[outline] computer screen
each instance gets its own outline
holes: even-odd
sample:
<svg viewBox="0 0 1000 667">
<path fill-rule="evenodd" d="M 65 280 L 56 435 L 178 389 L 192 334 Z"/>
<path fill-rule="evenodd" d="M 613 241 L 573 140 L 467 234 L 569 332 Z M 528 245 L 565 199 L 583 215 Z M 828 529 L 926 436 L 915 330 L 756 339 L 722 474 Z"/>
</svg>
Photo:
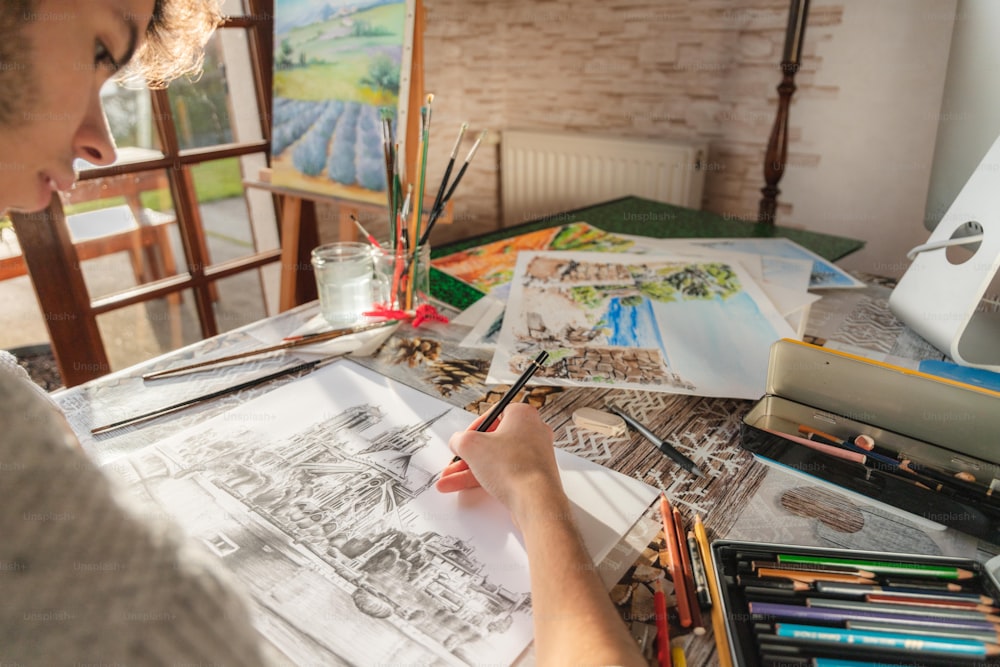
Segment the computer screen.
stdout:
<svg viewBox="0 0 1000 667">
<path fill-rule="evenodd" d="M 940 113 L 930 183 L 925 210 L 925 225 L 928 230 L 934 229 L 1000 133 L 1000 3 L 995 0 L 959 0 L 957 4 L 946 81 Z M 998 175 L 1000 180 L 1000 165 L 997 165 Z"/>
</svg>

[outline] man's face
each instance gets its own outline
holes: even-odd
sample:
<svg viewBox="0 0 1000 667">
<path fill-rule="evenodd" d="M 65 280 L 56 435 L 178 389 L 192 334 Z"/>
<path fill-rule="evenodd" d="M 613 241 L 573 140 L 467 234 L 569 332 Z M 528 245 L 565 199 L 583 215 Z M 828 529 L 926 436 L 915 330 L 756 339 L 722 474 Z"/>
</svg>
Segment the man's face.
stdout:
<svg viewBox="0 0 1000 667">
<path fill-rule="evenodd" d="M 143 36 L 153 7 L 153 0 L 39 0 L 5 23 L 18 25 L 21 39 L 8 40 L 24 53 L 3 53 L 4 60 L 0 60 L 0 92 L 9 102 L 0 115 L 0 210 L 13 209 L 29 212 L 46 208 L 54 189 L 68 190 L 74 181 L 73 158 L 81 158 L 99 166 L 113 163 L 116 152 L 98 96 L 102 85 L 129 59 Z"/>
</svg>

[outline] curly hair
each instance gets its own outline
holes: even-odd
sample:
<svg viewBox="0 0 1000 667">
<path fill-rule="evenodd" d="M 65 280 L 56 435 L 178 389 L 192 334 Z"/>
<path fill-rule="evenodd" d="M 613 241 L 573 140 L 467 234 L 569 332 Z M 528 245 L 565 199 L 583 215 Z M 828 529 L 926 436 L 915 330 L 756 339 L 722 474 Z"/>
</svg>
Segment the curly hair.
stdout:
<svg viewBox="0 0 1000 667">
<path fill-rule="evenodd" d="M 183 75 L 200 73 L 204 54 L 204 46 L 222 19 L 218 0 L 155 0 L 152 13 L 148 20 L 148 26 L 143 43 L 128 66 L 118 75 L 119 80 L 138 76 L 144 79 L 149 87 L 164 87 L 173 79 Z"/>
</svg>

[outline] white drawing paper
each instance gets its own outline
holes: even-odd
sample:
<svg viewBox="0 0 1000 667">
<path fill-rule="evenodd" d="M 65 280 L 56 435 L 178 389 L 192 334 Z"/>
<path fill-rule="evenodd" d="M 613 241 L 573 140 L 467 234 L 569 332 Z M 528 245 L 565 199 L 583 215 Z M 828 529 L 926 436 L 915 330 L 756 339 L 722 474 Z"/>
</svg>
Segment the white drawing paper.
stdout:
<svg viewBox="0 0 1000 667">
<path fill-rule="evenodd" d="M 753 399 L 764 395 L 769 347 L 776 340 L 796 334 L 740 263 L 704 257 L 566 252 L 520 252 L 501 331 L 489 374 L 491 381 L 512 383 L 541 349 L 550 352 L 549 362 L 532 377 L 534 383 L 567 386 L 595 386 Z"/>
<path fill-rule="evenodd" d="M 528 567 L 521 538 L 504 507 L 480 490 L 444 495 L 432 488 L 438 472 L 451 460 L 447 437 L 468 427 L 475 416 L 347 361 L 340 361 L 106 466 L 155 512 L 166 512 L 215 553 L 246 587 L 256 606 L 255 622 L 261 633 L 296 664 L 511 664 L 532 639 Z M 601 560 L 649 506 L 658 492 L 646 484 L 557 450 L 563 481 L 592 558 Z"/>
</svg>

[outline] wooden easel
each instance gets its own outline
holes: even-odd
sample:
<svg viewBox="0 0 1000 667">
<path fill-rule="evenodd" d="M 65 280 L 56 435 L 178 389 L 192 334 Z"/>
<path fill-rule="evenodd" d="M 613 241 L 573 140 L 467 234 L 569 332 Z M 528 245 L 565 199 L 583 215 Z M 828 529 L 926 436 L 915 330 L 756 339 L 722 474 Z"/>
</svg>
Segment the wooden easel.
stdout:
<svg viewBox="0 0 1000 667">
<path fill-rule="evenodd" d="M 350 241 L 358 238 L 351 216 L 374 210 L 383 210 L 387 207 L 285 188 L 258 181 L 245 181 L 244 185 L 268 190 L 278 198 L 281 247 L 281 272 L 279 298 L 279 310 L 284 311 L 318 297 L 311 267 L 311 250 L 319 244 L 316 207 L 317 203 L 332 205 L 338 213 L 338 239 Z M 410 49 L 410 76 L 407 99 L 405 161 L 406 175 L 416 174 L 418 155 L 418 143 L 416 139 L 420 131 L 420 115 L 409 110 L 419 110 L 424 101 L 423 49 L 424 11 L 422 0 L 415 0 L 412 20 L 413 28 Z M 446 213 L 440 222 L 445 222 L 451 217 Z"/>
</svg>

